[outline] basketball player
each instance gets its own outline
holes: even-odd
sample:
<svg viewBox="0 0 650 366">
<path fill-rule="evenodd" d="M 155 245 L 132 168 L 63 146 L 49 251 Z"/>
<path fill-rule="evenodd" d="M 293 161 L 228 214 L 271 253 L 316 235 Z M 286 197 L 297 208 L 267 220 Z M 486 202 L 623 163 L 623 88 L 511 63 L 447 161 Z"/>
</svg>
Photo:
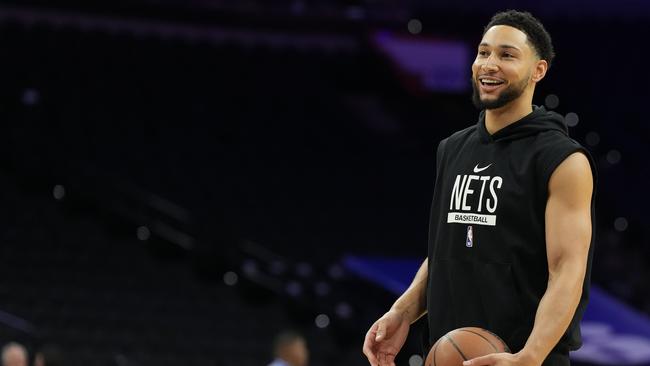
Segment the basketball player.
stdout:
<svg viewBox="0 0 650 366">
<path fill-rule="evenodd" d="M 569 352 L 581 346 L 579 323 L 587 302 L 592 253 L 593 209 L 595 174 L 593 162 L 587 151 L 569 137 L 562 116 L 531 104 L 535 87 L 546 75 L 554 56 L 551 38 L 541 23 L 527 12 L 508 11 L 496 14 L 485 28 L 472 68 L 473 102 L 481 111 L 477 123 L 452 135 L 440 143 L 437 152 L 437 175 L 431 212 L 428 255 L 410 286 L 398 299 L 387 313 L 374 323 L 366 334 L 363 351 L 372 366 L 392 366 L 396 355 L 404 344 L 411 324 L 426 313 L 428 317 L 430 344 L 447 332 L 460 327 L 475 326 L 493 331 L 505 341 L 513 353 L 499 353 L 465 361 L 464 365 L 479 366 L 483 365 L 560 366 L 569 365 Z"/>
</svg>

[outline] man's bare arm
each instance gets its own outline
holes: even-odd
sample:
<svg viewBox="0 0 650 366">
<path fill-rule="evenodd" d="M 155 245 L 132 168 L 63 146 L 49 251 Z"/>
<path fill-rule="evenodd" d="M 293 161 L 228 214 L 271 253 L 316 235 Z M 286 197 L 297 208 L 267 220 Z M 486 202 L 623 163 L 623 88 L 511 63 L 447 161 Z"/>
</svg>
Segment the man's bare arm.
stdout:
<svg viewBox="0 0 650 366">
<path fill-rule="evenodd" d="M 426 292 L 428 273 L 428 261 L 426 258 L 415 276 L 410 286 L 398 299 L 393 305 L 390 310 L 386 313 L 373 324 L 367 332 L 364 340 L 363 351 L 367 358 L 371 366 L 396 366 L 394 361 L 396 356 L 403 346 L 408 335 L 410 325 L 426 313 Z"/>
<path fill-rule="evenodd" d="M 522 358 L 531 360 L 530 365 L 540 365 L 567 330 L 581 298 L 586 270 L 592 231 L 591 220 L 591 201 L 593 189 L 593 179 L 589 161 L 583 153 L 574 153 L 562 162 L 554 172 L 549 182 L 549 195 L 545 214 L 547 255 L 549 275 L 547 289 L 538 307 L 533 330 L 524 348 L 520 353 Z"/>
<path fill-rule="evenodd" d="M 426 313 L 426 292 L 428 277 L 428 259 L 425 258 L 408 289 L 396 300 L 391 309 L 403 313 L 410 323 L 413 323 Z"/>
</svg>

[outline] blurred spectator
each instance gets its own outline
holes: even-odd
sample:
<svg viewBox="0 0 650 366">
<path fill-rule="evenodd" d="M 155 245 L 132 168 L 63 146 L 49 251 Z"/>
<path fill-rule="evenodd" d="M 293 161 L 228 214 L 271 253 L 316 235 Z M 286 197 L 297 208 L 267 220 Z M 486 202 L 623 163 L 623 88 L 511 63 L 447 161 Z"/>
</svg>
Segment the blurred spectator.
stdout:
<svg viewBox="0 0 650 366">
<path fill-rule="evenodd" d="M 28 354 L 26 348 L 20 344 L 15 342 L 11 342 L 2 347 L 2 366 L 28 366 Z"/>
<path fill-rule="evenodd" d="M 269 366 L 308 366 L 309 353 L 305 339 L 302 335 L 294 331 L 283 331 L 276 336 L 273 343 L 273 352 L 275 359 Z"/>
<path fill-rule="evenodd" d="M 53 345 L 45 345 L 36 353 L 34 361 L 34 366 L 62 366 L 64 363 L 64 357 L 62 351 L 57 347 Z"/>
</svg>

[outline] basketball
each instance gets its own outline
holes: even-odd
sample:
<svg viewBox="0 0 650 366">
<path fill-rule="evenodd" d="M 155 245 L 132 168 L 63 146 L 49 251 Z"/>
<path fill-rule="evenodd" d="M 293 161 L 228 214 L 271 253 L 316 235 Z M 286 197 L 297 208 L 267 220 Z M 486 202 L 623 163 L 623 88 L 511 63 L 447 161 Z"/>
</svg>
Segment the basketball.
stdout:
<svg viewBox="0 0 650 366">
<path fill-rule="evenodd" d="M 495 334 L 487 330 L 476 327 L 464 327 L 449 332 L 438 339 L 429 352 L 425 362 L 425 366 L 462 366 L 463 361 L 493 353 L 510 352 L 509 348 L 502 339 Z"/>
</svg>

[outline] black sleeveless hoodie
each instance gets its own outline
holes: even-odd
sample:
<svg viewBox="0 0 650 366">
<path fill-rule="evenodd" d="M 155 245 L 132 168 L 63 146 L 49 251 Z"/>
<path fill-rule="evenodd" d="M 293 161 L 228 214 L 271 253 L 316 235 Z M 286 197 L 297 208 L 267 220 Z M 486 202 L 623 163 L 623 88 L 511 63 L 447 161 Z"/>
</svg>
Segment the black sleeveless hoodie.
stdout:
<svg viewBox="0 0 650 366">
<path fill-rule="evenodd" d="M 547 286 L 548 270 L 545 242 L 545 212 L 550 176 L 559 164 L 574 152 L 582 152 L 589 158 L 594 178 L 594 195 L 596 175 L 593 160 L 588 152 L 568 136 L 567 128 L 561 115 L 535 106 L 533 112 L 522 119 L 490 135 L 485 127 L 484 112 L 481 113 L 477 124 L 456 133 L 441 142 L 438 147 L 436 182 L 430 220 L 428 255 L 429 270 L 427 294 L 429 337 L 431 343 L 450 330 L 467 326 L 479 326 L 500 335 L 514 353 L 522 349 L 532 329 L 537 308 Z M 591 264 L 593 254 L 594 202 L 592 195 L 592 239 L 582 296 L 576 314 L 554 351 L 565 352 L 579 348 L 581 344 L 579 323 L 588 300 Z"/>
</svg>

